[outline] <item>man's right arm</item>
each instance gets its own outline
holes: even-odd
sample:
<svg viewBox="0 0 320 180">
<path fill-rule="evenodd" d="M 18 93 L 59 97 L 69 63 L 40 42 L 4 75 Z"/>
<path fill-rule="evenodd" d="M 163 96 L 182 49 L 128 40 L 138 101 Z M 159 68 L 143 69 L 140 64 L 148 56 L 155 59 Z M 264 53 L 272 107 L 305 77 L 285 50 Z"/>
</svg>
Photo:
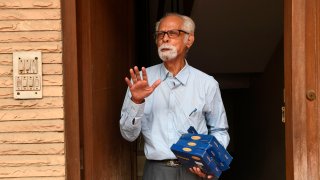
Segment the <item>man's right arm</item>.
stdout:
<svg viewBox="0 0 320 180">
<path fill-rule="evenodd" d="M 124 101 L 121 112 L 120 126 L 120 130 L 123 137 L 124 138 L 129 141 L 134 141 L 139 135 L 141 131 L 141 121 L 143 117 L 144 113 L 144 109 L 145 103 L 139 104 L 134 103 L 131 99 L 131 95 L 129 90 L 128 89 Z"/>
</svg>

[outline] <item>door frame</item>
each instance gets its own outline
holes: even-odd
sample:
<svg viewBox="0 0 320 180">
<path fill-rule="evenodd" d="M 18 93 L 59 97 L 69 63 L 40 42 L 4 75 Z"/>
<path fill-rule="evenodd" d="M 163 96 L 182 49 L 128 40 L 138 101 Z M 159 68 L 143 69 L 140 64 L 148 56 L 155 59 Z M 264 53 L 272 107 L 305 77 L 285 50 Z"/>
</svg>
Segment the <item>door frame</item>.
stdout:
<svg viewBox="0 0 320 180">
<path fill-rule="evenodd" d="M 320 179 L 320 160 L 319 155 L 320 134 L 319 132 L 320 128 L 319 97 L 313 101 L 307 100 L 306 93 L 310 90 L 314 90 L 318 92 L 320 88 L 318 83 L 320 79 L 319 65 L 320 47 L 319 49 L 320 39 L 320 0 L 284 0 L 284 40 L 285 80 L 285 101 L 286 123 L 285 127 L 286 151 L 286 180 L 316 179 Z"/>
<path fill-rule="evenodd" d="M 72 180 L 74 179 L 79 180 L 81 179 L 81 169 L 80 143 L 79 108 L 79 100 L 78 93 L 79 95 L 78 72 L 77 44 L 76 11 L 76 0 L 67 0 L 65 1 L 61 1 L 62 25 L 63 43 L 63 76 L 64 107 L 65 131 L 65 143 L 66 165 L 66 175 L 67 179 Z"/>
</svg>

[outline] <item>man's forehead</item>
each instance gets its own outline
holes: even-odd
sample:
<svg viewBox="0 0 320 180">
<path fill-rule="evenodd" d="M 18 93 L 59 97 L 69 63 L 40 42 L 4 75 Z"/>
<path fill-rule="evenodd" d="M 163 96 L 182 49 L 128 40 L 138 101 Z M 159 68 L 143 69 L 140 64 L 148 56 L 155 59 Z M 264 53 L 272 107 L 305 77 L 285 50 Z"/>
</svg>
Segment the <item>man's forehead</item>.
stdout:
<svg viewBox="0 0 320 180">
<path fill-rule="evenodd" d="M 159 30 L 165 30 L 176 29 L 180 29 L 183 23 L 183 21 L 180 17 L 174 16 L 168 16 L 161 20 L 161 21 L 159 25 Z"/>
</svg>

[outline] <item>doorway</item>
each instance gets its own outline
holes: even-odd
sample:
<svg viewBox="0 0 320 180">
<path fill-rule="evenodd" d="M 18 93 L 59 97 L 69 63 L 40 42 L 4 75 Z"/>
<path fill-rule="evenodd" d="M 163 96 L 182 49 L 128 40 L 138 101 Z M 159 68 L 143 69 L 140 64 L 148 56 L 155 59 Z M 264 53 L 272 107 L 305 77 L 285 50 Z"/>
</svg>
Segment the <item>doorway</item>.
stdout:
<svg viewBox="0 0 320 180">
<path fill-rule="evenodd" d="M 127 68 L 134 64 L 143 65 L 154 64 L 147 58 L 142 58 L 146 63 L 135 61 L 139 54 L 134 47 L 136 41 L 143 41 L 144 37 L 138 36 L 136 26 L 137 11 L 136 5 L 142 2 L 131 2 L 114 0 L 106 1 L 99 0 L 88 2 L 81 0 L 62 1 L 63 8 L 64 58 L 64 81 L 66 133 L 67 174 L 69 179 L 133 179 L 137 179 L 137 149 L 136 144 L 126 142 L 122 139 L 118 130 L 119 113 L 125 89 L 125 84 L 113 76 L 124 77 L 127 73 Z M 319 157 L 318 145 L 319 139 L 319 124 L 316 123 L 319 116 L 318 100 L 305 102 L 305 94 L 304 89 L 311 88 L 318 90 L 320 85 L 313 81 L 319 77 L 319 72 L 311 67 L 319 67 L 318 58 L 312 58 L 320 51 L 306 51 L 300 48 L 307 46 L 311 49 L 320 49 L 315 45 L 319 43 L 319 28 L 313 28 L 312 23 L 319 15 L 319 7 L 314 5 L 317 0 L 310 0 L 306 3 L 301 0 L 294 1 L 285 0 L 286 8 L 286 19 L 284 25 L 287 29 L 284 37 L 286 64 L 286 105 L 288 105 L 286 115 L 287 119 L 286 128 L 286 179 L 303 179 L 308 175 L 310 179 L 319 177 L 318 172 L 319 160 L 312 157 Z M 281 141 L 283 124 L 278 125 L 278 104 L 282 105 L 282 88 L 281 77 L 283 70 L 278 70 L 281 66 L 280 58 L 283 54 L 281 41 L 278 41 L 271 53 L 262 72 L 238 73 L 233 74 L 205 71 L 217 78 L 221 86 L 230 124 L 231 142 L 229 147 L 230 152 L 237 156 L 241 153 L 246 166 L 250 168 L 259 168 L 255 177 L 263 178 L 270 167 L 271 158 L 284 158 L 281 154 L 282 145 Z M 252 130 L 259 135 L 252 143 L 244 143 L 257 149 L 257 155 L 269 154 L 265 157 L 249 157 L 250 153 L 245 148 L 239 147 L 243 140 L 247 140 L 251 137 L 240 129 L 232 128 L 237 126 Z M 196 1 L 189 1 L 181 6 L 181 1 L 168 1 L 173 7 L 169 11 L 178 11 L 182 6 L 186 9 Z M 231 178 L 240 165 L 244 165 L 239 161 L 234 161 L 234 167 L 224 174 L 226 180 Z M 246 111 L 255 111 L 245 124 L 231 119 L 246 119 Z M 272 171 L 278 175 L 283 176 L 280 172 L 284 165 L 281 159 L 280 170 Z M 236 104 L 241 100 L 251 108 L 243 108 L 242 104 Z M 260 124 L 256 119 L 271 119 Z M 279 144 L 271 149 L 266 145 L 274 143 Z M 302 65 L 307 70 L 307 74 L 299 69 Z M 256 161 L 262 162 L 263 166 L 256 167 Z M 277 127 L 270 132 L 261 130 Z M 269 102 L 277 109 L 270 110 Z M 248 83 L 254 87 L 254 91 L 247 87 Z M 261 103 L 258 109 L 253 103 Z M 145 19 L 154 17 L 145 14 Z M 310 60 L 307 67 L 304 59 Z M 265 110 L 269 110 L 276 113 L 269 114 Z M 305 32 L 312 32 L 307 37 Z M 237 79 L 242 79 L 239 86 Z M 295 12 L 301 12 L 292 14 L 293 7 Z M 268 100 L 278 100 L 272 103 Z M 171 6 L 166 3 L 163 7 Z M 230 88 L 230 81 L 234 87 Z M 270 99 L 266 95 L 273 95 Z M 201 69 L 206 69 L 194 64 Z M 166 12 L 162 10 L 160 15 Z"/>
<path fill-rule="evenodd" d="M 187 60 L 190 65 L 211 75 L 219 82 L 228 119 L 231 139 L 228 150 L 234 158 L 230 169 L 222 174 L 220 180 L 245 179 L 252 180 L 285 179 L 285 127 L 282 121 L 282 114 L 281 110 L 284 100 L 283 94 L 284 86 L 283 9 L 283 2 L 279 1 L 258 2 L 254 1 L 245 1 L 246 3 L 237 2 L 235 6 L 233 2 L 196 1 L 150 1 L 144 0 L 136 4 L 137 39 L 136 44 L 136 63 L 139 67 L 148 66 L 162 62 L 158 57 L 153 37 L 154 23 L 167 12 L 176 12 L 190 16 L 196 22 L 195 42 L 188 55 Z M 137 145 L 137 178 L 141 179 L 145 159 L 143 151 L 143 140 L 139 139 Z M 260 22 L 258 18 L 265 18 L 266 22 Z M 260 8 L 262 2 L 265 7 Z M 259 11 L 263 10 L 263 16 Z M 241 24 L 237 21 L 241 19 Z M 269 35 L 274 37 L 264 37 Z"/>
</svg>

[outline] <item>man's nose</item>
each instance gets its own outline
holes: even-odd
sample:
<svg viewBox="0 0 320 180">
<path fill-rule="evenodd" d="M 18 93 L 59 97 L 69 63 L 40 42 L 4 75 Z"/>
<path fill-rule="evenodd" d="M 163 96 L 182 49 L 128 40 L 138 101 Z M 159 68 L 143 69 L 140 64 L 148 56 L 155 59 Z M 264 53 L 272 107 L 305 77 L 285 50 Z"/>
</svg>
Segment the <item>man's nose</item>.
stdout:
<svg viewBox="0 0 320 180">
<path fill-rule="evenodd" d="M 164 43 L 165 42 L 168 42 L 170 38 L 169 37 L 167 33 L 165 33 L 162 39 Z"/>
</svg>

